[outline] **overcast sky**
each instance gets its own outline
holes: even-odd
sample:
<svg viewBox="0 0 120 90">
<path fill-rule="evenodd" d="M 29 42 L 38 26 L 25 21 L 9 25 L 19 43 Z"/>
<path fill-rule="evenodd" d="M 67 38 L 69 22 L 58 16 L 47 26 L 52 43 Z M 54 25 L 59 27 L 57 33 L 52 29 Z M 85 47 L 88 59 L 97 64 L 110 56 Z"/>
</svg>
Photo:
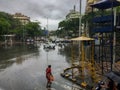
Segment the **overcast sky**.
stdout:
<svg viewBox="0 0 120 90">
<path fill-rule="evenodd" d="M 36 20 L 41 22 L 41 26 L 44 27 L 46 27 L 47 25 L 47 19 L 48 17 L 48 28 L 49 30 L 53 30 L 57 29 L 58 25 L 58 24 L 61 20 L 65 19 L 65 17 L 69 12 L 69 10 L 73 9 L 73 6 L 76 5 L 76 10 L 79 11 L 79 0 L 0 0 L 0 11 L 3 11 L 11 14 L 15 14 L 17 12 L 21 13 L 31 18 L 32 21 L 35 21 Z M 82 0 L 82 13 L 84 13 L 86 2 L 86 0 Z"/>
</svg>

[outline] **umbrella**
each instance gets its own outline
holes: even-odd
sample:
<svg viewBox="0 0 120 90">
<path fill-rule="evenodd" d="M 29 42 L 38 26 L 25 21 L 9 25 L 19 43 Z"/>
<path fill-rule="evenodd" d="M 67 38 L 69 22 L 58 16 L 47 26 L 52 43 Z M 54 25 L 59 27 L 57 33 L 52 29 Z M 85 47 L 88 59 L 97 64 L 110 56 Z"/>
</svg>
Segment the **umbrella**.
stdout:
<svg viewBox="0 0 120 90">
<path fill-rule="evenodd" d="M 75 41 L 88 41 L 93 40 L 95 39 L 83 36 L 81 36 L 79 37 L 70 39 L 70 40 Z"/>
<path fill-rule="evenodd" d="M 120 83 L 120 73 L 118 72 L 110 71 L 112 72 L 107 73 L 105 76 L 119 83 Z"/>
</svg>

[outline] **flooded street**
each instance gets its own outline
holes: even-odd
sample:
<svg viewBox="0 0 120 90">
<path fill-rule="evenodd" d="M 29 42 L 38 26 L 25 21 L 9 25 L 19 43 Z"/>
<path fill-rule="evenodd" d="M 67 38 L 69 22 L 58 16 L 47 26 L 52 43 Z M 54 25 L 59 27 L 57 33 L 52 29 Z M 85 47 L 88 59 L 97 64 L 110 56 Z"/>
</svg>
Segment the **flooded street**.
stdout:
<svg viewBox="0 0 120 90">
<path fill-rule="evenodd" d="M 67 80 L 61 77 L 60 74 L 65 68 L 70 66 L 70 65 L 66 59 L 67 59 L 66 55 L 63 52 L 65 51 L 56 45 L 55 50 L 51 50 L 47 51 L 44 49 L 43 48 L 43 44 L 38 43 L 37 45 L 19 45 L 6 47 L 5 45 L 4 49 L 2 46 L 0 49 L 0 90 L 47 90 L 46 87 L 46 83 L 45 72 L 47 65 L 51 64 L 52 66 L 52 72 L 55 78 L 55 80 L 52 85 L 52 87 L 56 90 L 73 90 L 73 84 Z"/>
</svg>

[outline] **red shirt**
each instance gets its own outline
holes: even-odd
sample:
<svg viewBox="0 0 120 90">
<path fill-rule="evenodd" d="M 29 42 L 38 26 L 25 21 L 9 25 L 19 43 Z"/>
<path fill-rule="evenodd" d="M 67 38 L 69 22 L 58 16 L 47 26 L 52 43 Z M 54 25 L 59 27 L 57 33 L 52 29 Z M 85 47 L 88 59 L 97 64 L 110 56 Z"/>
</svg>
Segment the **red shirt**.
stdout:
<svg viewBox="0 0 120 90">
<path fill-rule="evenodd" d="M 51 74 L 51 68 L 47 68 L 46 71 L 46 75 Z"/>
</svg>

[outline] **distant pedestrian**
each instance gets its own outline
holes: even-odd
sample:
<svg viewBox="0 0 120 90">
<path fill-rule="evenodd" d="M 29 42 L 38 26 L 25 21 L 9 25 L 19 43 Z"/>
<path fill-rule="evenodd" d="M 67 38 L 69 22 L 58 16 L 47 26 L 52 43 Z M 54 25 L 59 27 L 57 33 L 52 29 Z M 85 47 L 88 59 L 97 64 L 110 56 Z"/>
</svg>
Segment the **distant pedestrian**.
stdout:
<svg viewBox="0 0 120 90">
<path fill-rule="evenodd" d="M 51 88 L 52 81 L 51 80 L 51 76 L 54 76 L 52 74 L 51 65 L 48 65 L 47 69 L 46 67 L 46 75 L 47 83 L 46 88 Z"/>
</svg>

